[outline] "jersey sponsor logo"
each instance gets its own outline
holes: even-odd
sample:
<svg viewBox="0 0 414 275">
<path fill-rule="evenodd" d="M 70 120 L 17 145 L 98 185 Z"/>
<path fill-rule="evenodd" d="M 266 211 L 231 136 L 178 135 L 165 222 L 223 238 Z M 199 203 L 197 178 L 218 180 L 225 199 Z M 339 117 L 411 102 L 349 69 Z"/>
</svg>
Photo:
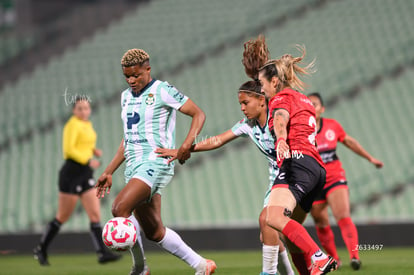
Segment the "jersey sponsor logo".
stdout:
<svg viewBox="0 0 414 275">
<path fill-rule="evenodd" d="M 149 105 L 153 105 L 155 101 L 155 97 L 154 94 L 150 93 L 149 93 L 145 101 L 146 104 Z"/>
<path fill-rule="evenodd" d="M 144 138 L 145 139 L 127 139 L 126 138 L 125 143 L 136 144 L 144 143 L 148 142 L 148 140 Z"/>
<path fill-rule="evenodd" d="M 324 163 L 328 163 L 338 159 L 338 155 L 337 157 L 336 152 L 335 150 L 331 150 L 329 151 L 321 152 L 320 155 L 322 159 L 322 160 Z"/>
<path fill-rule="evenodd" d="M 127 129 L 132 129 L 132 125 L 135 124 L 137 124 L 140 120 L 140 115 L 138 113 L 134 112 L 132 113 L 127 113 L 127 119 L 128 117 L 127 124 Z"/>
<path fill-rule="evenodd" d="M 325 138 L 329 141 L 331 141 L 335 140 L 335 132 L 333 130 L 329 129 L 330 130 L 327 130 L 325 134 Z"/>
<path fill-rule="evenodd" d="M 183 94 L 177 90 L 176 89 L 176 93 L 172 96 L 178 101 L 181 102 L 183 100 L 184 96 L 184 94 Z"/>
</svg>

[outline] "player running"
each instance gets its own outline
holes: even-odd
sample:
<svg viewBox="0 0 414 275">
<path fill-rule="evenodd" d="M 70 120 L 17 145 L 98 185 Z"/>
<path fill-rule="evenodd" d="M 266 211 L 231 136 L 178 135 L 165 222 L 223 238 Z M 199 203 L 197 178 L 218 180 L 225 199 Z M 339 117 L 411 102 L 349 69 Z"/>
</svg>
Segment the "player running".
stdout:
<svg viewBox="0 0 414 275">
<path fill-rule="evenodd" d="M 271 188 L 279 170 L 276 163 L 276 157 L 273 138 L 267 125 L 268 121 L 268 113 L 267 102 L 258 81 L 248 81 L 241 85 L 238 92 L 238 98 L 241 106 L 241 110 L 246 117 L 237 123 L 230 129 L 221 134 L 211 137 L 192 146 L 192 152 L 199 152 L 217 149 L 239 137 L 249 137 L 266 157 L 269 165 L 269 183 L 267 191 L 265 192 L 264 207 L 260 215 L 259 219 L 261 238 L 263 245 L 262 249 L 263 263 L 261 275 L 265 275 L 276 274 L 278 267 L 278 251 L 280 254 L 280 260 L 279 273 L 290 275 L 294 274 L 285 248 L 279 238 L 278 232 L 266 224 L 265 219 L 267 206 Z M 174 160 L 178 150 L 159 148 L 155 152 L 160 154 L 159 157 L 172 157 L 170 161 Z"/>
<path fill-rule="evenodd" d="M 193 118 L 187 137 L 177 152 L 177 159 L 183 164 L 190 156 L 190 149 L 192 144 L 202 128 L 205 120 L 204 112 L 191 100 L 170 84 L 152 78 L 148 54 L 143 49 L 130 49 L 123 56 L 121 62 L 123 73 L 130 88 L 123 91 L 121 99 L 124 136 L 114 157 L 98 180 L 96 185 L 98 197 L 102 197 L 109 192 L 112 184 L 112 175 L 121 164 L 126 161 L 125 177 L 126 185 L 115 198 L 112 207 L 112 213 L 114 217 L 129 217 L 132 212 L 139 222 L 135 224 L 138 232 L 141 225 L 146 237 L 150 240 L 155 242 L 167 251 L 181 259 L 195 269 L 195 274 L 206 275 L 214 273 L 216 266 L 214 261 L 205 259 L 190 248 L 176 232 L 164 226 L 161 217 L 161 191 L 172 179 L 174 172 L 174 164 L 163 158 L 159 158 L 154 151 L 157 147 L 170 148 L 175 148 L 175 134 L 176 110 Z M 144 258 L 141 244 L 136 243 L 131 250 L 133 257 L 133 266 L 130 274 L 149 274 Z"/>
<path fill-rule="evenodd" d="M 316 114 L 316 124 L 318 132 L 316 138 L 318 149 L 326 168 L 326 182 L 323 191 L 316 198 L 312 207 L 311 214 L 315 222 L 316 230 L 319 239 L 325 251 L 339 261 L 334 239 L 334 235 L 329 223 L 328 205 L 330 207 L 339 227 L 351 260 L 351 267 L 355 270 L 360 269 L 361 265 L 358 250 L 358 234 L 357 229 L 350 216 L 350 211 L 349 192 L 344 170 L 336 152 L 337 143 L 341 142 L 347 147 L 357 154 L 365 158 L 378 168 L 383 168 L 383 163 L 369 154 L 355 139 L 347 134 L 336 120 L 328 118 L 322 118 L 321 116 L 325 110 L 322 98 L 319 93 L 313 93 L 308 96 L 315 108 Z"/>
<path fill-rule="evenodd" d="M 313 66 L 313 62 L 304 67 L 298 65 L 305 56 L 305 50 L 302 46 L 297 48 L 302 52 L 302 57 L 294 57 L 289 54 L 284 55 L 279 59 L 268 61 L 259 71 L 259 79 L 266 95 L 269 99 L 269 112 L 271 116 L 269 120 L 269 127 L 276 141 L 275 145 L 278 165 L 280 169 L 275 181 L 271 192 L 267 209 L 267 224 L 283 233 L 294 245 L 305 253 L 306 259 L 312 261 L 311 275 L 325 274 L 337 269 L 337 263 L 334 258 L 323 253 L 301 224 L 310 210 L 315 197 L 322 189 L 325 182 L 325 172 L 324 165 L 315 145 L 316 127 L 315 110 L 309 98 L 294 89 L 304 90 L 304 83 L 298 78 L 298 74 L 309 74 Z M 291 252 L 297 252 L 294 246 L 287 242 Z M 307 269 L 298 271 L 306 275 Z"/>
</svg>

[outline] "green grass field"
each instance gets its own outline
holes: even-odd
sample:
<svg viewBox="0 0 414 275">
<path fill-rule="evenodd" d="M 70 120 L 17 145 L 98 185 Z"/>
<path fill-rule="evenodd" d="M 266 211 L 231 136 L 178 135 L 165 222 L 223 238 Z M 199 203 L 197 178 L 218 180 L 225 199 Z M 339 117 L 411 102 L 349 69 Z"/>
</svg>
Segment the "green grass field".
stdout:
<svg viewBox="0 0 414 275">
<path fill-rule="evenodd" d="M 104 265 L 97 264 L 95 254 L 61 254 L 49 255 L 50 267 L 42 267 L 33 259 L 31 255 L 0 255 L 0 275 L 40 274 L 45 275 L 50 274 L 57 275 L 94 274 L 98 275 L 129 274 L 131 263 L 129 253 L 125 253 L 121 261 Z M 332 274 L 374 274 L 378 275 L 385 274 L 414 274 L 414 248 L 389 248 L 385 247 L 380 251 L 361 251 L 360 254 L 363 265 L 361 270 L 356 272 L 351 269 L 347 260 L 347 254 L 345 250 L 340 250 L 339 254 L 344 264 L 340 269 Z M 201 253 L 204 256 L 215 260 L 218 266 L 216 274 L 252 274 L 259 275 L 261 266 L 261 251 L 232 251 L 218 252 L 206 251 Z M 147 254 L 147 259 L 153 275 L 177 275 L 194 274 L 193 270 L 184 263 L 173 256 L 163 252 L 151 252 Z"/>
</svg>

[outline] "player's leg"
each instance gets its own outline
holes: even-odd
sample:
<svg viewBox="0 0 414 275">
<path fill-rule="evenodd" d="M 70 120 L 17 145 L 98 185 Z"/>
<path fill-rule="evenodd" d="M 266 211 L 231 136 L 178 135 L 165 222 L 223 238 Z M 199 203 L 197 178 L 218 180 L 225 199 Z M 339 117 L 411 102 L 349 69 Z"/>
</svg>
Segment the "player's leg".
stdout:
<svg viewBox="0 0 414 275">
<path fill-rule="evenodd" d="M 283 234 L 279 232 L 278 231 L 279 239 L 279 246 L 278 265 L 278 270 L 279 274 L 284 275 L 294 275 L 294 271 L 291 264 L 288 254 L 288 252 L 282 240 L 283 238 Z"/>
<path fill-rule="evenodd" d="M 267 211 L 267 207 L 264 207 L 259 217 L 259 222 L 261 234 L 262 248 L 262 271 L 261 275 L 265 275 L 276 274 L 278 266 L 278 261 L 279 243 L 280 243 L 278 231 L 274 229 L 267 225 L 266 220 Z"/>
<path fill-rule="evenodd" d="M 316 228 L 316 232 L 319 239 L 323 248 L 324 248 L 327 253 L 337 260 L 339 265 L 339 256 L 338 256 L 334 238 L 334 234 L 331 228 L 329 223 L 329 219 L 328 206 L 326 202 L 319 202 L 313 204 L 312 208 L 310 213 L 314 220 Z"/>
<path fill-rule="evenodd" d="M 135 177 L 129 179 L 127 183 L 124 187 L 118 194 L 115 199 L 112 206 L 112 213 L 114 217 L 121 217 L 130 218 L 136 208 L 141 204 L 145 203 L 151 197 L 151 193 L 152 183 L 139 175 L 143 175 L 142 171 L 138 170 Z M 130 250 L 132 258 L 133 264 L 130 274 L 141 274 L 145 268 L 145 263 L 143 253 L 143 251 L 137 242 Z M 145 169 L 141 165 L 139 169 Z M 133 224 L 137 227 L 137 225 L 135 223 Z M 137 228 L 137 232 L 140 229 Z"/>
<path fill-rule="evenodd" d="M 57 213 L 54 219 L 50 222 L 48 224 L 42 236 L 38 245 L 34 250 L 34 255 L 41 265 L 49 265 L 47 257 L 47 250 L 50 244 L 55 237 L 58 233 L 62 224 L 66 222 L 74 211 L 76 204 L 78 200 L 78 195 L 59 192 L 58 199 L 58 208 Z"/>
<path fill-rule="evenodd" d="M 292 267 L 290 263 L 286 248 L 285 248 L 283 243 L 280 239 L 280 233 L 267 225 L 266 220 L 267 211 L 267 207 L 264 207 L 259 217 L 259 223 L 261 232 L 262 250 L 262 274 L 277 274 L 277 270 L 282 275 L 290 275 L 294 274 Z"/>
<path fill-rule="evenodd" d="M 325 180 L 325 170 L 319 165 L 315 159 L 305 155 L 303 158 L 286 160 L 283 163 L 279 174 L 276 178 L 270 198 L 268 209 L 267 223 L 272 227 L 280 231 L 293 243 L 307 255 L 311 255 L 311 259 L 313 263 L 311 274 L 323 274 L 336 269 L 336 261 L 330 256 L 328 257 L 318 246 L 303 226 L 295 220 L 290 218 L 298 202 L 303 213 L 297 220 L 302 221 L 306 217 L 306 213 L 310 211 L 313 202 L 317 194 L 322 190 Z"/>
<path fill-rule="evenodd" d="M 296 268 L 300 275 L 309 275 L 312 267 L 311 255 L 306 254 L 299 248 L 287 238 L 284 239 L 291 255 L 292 259 L 293 262 Z M 291 218 L 301 224 L 303 224 L 304 221 L 306 217 L 307 213 L 298 205 L 293 212 Z"/>
<path fill-rule="evenodd" d="M 291 191 L 287 188 L 279 187 L 272 190 L 268 207 L 267 224 L 281 232 L 292 242 L 303 251 L 308 254 L 313 256 L 321 254 L 321 257 L 326 256 L 325 254 L 321 252 L 319 248 L 302 225 L 295 220 L 290 218 L 296 206 L 296 200 Z"/>
<path fill-rule="evenodd" d="M 327 200 L 330 207 L 339 227 L 344 241 L 348 250 L 351 260 L 351 265 L 353 269 L 359 269 L 361 264 L 358 251 L 356 248 L 358 245 L 358 234 L 357 229 L 350 216 L 349 190 L 345 184 L 334 189 L 327 194 Z"/>
<path fill-rule="evenodd" d="M 138 220 L 142 227 L 144 233 L 147 238 L 148 239 L 155 242 L 167 251 L 184 261 L 189 265 L 196 270 L 196 274 L 210 274 L 214 273 L 216 266 L 213 261 L 205 259 L 188 246 L 175 231 L 164 226 L 161 217 L 161 195 L 157 193 L 153 195 L 153 196 L 150 202 L 139 205 L 136 209 L 135 213 L 137 214 Z"/>
<path fill-rule="evenodd" d="M 129 218 L 133 223 L 136 229 L 137 235 L 136 242 L 132 248 L 130 250 L 133 262 L 133 266 L 130 275 L 136 274 L 140 274 L 145 275 L 151 274 L 148 266 L 146 263 L 146 259 L 144 254 L 144 250 L 142 242 L 141 232 L 141 228 L 134 211 L 134 212 Z"/>
<path fill-rule="evenodd" d="M 134 209 L 140 204 L 144 202 L 150 198 L 151 194 L 151 187 L 147 183 L 140 179 L 136 178 L 131 178 L 122 190 L 118 194 L 115 199 L 112 205 L 112 213 L 114 217 L 123 217 L 127 218 L 130 217 Z"/>
<path fill-rule="evenodd" d="M 90 233 L 93 243 L 96 252 L 98 256 L 98 263 L 105 263 L 117 260 L 121 258 L 121 255 L 115 254 L 109 251 L 104 244 L 102 240 L 102 228 L 100 222 L 101 215 L 100 214 L 100 200 L 96 197 L 94 189 L 88 189 L 80 195 L 81 202 L 89 218 L 90 222 Z"/>
</svg>

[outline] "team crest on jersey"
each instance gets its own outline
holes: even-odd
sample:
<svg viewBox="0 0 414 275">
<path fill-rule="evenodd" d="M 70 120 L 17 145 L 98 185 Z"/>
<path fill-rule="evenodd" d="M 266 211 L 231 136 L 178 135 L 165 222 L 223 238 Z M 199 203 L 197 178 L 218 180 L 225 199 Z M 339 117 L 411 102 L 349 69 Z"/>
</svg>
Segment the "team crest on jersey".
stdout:
<svg viewBox="0 0 414 275">
<path fill-rule="evenodd" d="M 154 94 L 150 93 L 149 93 L 145 101 L 146 104 L 149 105 L 153 105 L 155 101 L 155 99 Z"/>
<path fill-rule="evenodd" d="M 335 132 L 333 130 L 329 129 L 330 130 L 327 130 L 325 134 L 325 138 L 330 141 L 333 141 L 335 138 Z"/>
</svg>

